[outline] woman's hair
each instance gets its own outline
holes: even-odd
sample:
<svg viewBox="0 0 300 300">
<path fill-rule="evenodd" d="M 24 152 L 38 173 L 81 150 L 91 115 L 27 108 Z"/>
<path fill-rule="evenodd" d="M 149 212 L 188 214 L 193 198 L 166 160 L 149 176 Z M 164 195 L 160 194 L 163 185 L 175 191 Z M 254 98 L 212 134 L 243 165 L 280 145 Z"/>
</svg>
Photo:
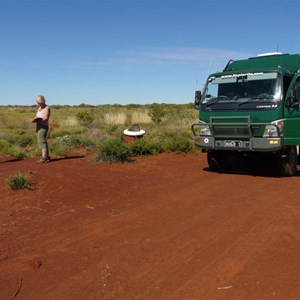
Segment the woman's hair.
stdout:
<svg viewBox="0 0 300 300">
<path fill-rule="evenodd" d="M 45 103 L 46 101 L 45 97 L 42 95 L 38 95 L 37 98 L 36 102 L 37 101 L 39 103 Z"/>
</svg>

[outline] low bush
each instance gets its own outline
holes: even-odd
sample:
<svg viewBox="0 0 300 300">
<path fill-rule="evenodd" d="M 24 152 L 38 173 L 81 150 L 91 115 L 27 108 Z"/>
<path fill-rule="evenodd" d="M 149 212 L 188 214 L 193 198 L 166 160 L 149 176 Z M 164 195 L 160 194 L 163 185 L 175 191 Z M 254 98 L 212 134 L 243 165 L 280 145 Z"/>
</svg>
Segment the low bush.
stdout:
<svg viewBox="0 0 300 300">
<path fill-rule="evenodd" d="M 5 137 L 4 137 L 6 141 L 8 141 L 10 144 L 15 145 L 17 144 L 17 141 L 19 141 L 19 133 L 15 132 L 12 130 L 7 130 Z"/>
<path fill-rule="evenodd" d="M 26 135 L 25 135 L 21 137 L 18 142 L 19 146 L 23 147 L 32 146 L 34 144 L 34 140 L 32 136 Z"/>
<path fill-rule="evenodd" d="M 158 154 L 163 151 L 161 143 L 151 143 L 147 141 L 144 139 L 138 139 L 128 144 L 128 148 L 130 149 L 132 156 L 147 155 L 153 155 Z"/>
<path fill-rule="evenodd" d="M 10 143 L 8 141 L 0 139 L 0 155 L 6 155 L 8 150 L 10 147 Z"/>
<path fill-rule="evenodd" d="M 87 137 L 86 135 L 82 134 L 79 134 L 75 135 L 71 135 L 70 138 L 72 142 L 72 145 L 76 147 L 76 146 L 80 146 L 91 147 L 95 145 L 95 141 Z"/>
<path fill-rule="evenodd" d="M 32 189 L 32 183 L 30 179 L 24 174 L 20 172 L 19 173 L 11 176 L 6 180 L 6 185 L 13 190 L 28 189 Z"/>
<path fill-rule="evenodd" d="M 174 137 L 170 137 L 163 143 L 164 151 L 169 152 L 185 153 L 192 152 L 194 149 L 194 145 L 191 136 L 188 134 L 182 133 L 180 134 L 172 136 Z"/>
<path fill-rule="evenodd" d="M 153 122 L 157 125 L 158 125 L 162 122 L 164 117 L 165 117 L 167 113 L 165 109 L 162 106 L 158 105 L 154 105 L 150 110 L 148 113 L 148 114 Z"/>
<path fill-rule="evenodd" d="M 16 146 L 12 146 L 7 149 L 7 153 L 8 155 L 13 157 L 19 160 L 24 159 L 25 157 L 25 152 L 23 150 Z"/>
<path fill-rule="evenodd" d="M 89 127 L 90 127 L 94 120 L 95 119 L 93 113 L 89 112 L 91 111 L 83 110 L 85 111 L 81 111 L 76 114 L 76 117 L 84 126 Z"/>
<path fill-rule="evenodd" d="M 66 135 L 57 137 L 56 138 L 55 140 L 59 143 L 63 144 L 69 147 L 75 146 L 74 145 L 74 143 L 70 135 Z"/>
<path fill-rule="evenodd" d="M 66 155 L 66 152 L 71 148 L 68 144 L 63 141 L 65 140 L 61 140 L 57 138 L 56 139 L 52 141 L 49 143 L 49 147 L 51 155 L 54 154 L 52 155 L 62 156 Z"/>
<path fill-rule="evenodd" d="M 111 163 L 121 163 L 130 162 L 131 152 L 125 143 L 119 138 L 113 138 L 105 141 L 99 146 L 95 159 L 97 162 L 100 161 Z"/>
</svg>

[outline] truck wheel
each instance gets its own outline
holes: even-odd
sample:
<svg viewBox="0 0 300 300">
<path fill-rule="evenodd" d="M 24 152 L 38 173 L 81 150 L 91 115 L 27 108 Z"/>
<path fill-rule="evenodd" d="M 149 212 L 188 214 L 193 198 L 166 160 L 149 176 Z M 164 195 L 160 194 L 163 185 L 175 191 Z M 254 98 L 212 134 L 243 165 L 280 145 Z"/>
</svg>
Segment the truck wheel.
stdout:
<svg viewBox="0 0 300 300">
<path fill-rule="evenodd" d="M 221 171 L 225 169 L 225 167 L 226 155 L 221 151 L 216 151 L 212 150 L 207 153 L 207 161 L 210 169 L 214 171 Z"/>
<path fill-rule="evenodd" d="M 295 175 L 297 168 L 297 158 L 298 160 L 296 146 L 292 146 L 290 147 L 289 147 L 285 157 L 279 158 L 278 167 L 280 175 L 285 177 L 289 177 Z"/>
</svg>

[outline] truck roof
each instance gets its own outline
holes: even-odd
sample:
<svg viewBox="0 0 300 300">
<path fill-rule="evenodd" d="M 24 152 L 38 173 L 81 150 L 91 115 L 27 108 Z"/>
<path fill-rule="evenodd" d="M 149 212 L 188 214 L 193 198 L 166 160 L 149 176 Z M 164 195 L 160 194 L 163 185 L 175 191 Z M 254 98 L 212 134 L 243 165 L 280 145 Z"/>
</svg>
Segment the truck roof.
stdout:
<svg viewBox="0 0 300 300">
<path fill-rule="evenodd" d="M 300 54 L 279 54 L 277 53 L 273 54 L 272 53 L 268 54 L 260 55 L 256 57 L 252 57 L 244 60 L 229 61 L 225 68 L 224 68 L 223 72 L 237 72 L 260 71 L 276 70 L 280 67 L 287 70 L 291 73 L 295 73 L 300 67 Z"/>
</svg>

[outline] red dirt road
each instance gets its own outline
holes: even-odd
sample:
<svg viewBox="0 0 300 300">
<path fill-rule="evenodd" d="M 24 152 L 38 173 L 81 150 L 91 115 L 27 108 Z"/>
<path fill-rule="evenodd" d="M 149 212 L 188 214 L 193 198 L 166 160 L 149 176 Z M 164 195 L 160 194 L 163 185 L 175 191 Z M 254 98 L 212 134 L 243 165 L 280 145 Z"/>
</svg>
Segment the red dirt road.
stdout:
<svg viewBox="0 0 300 300">
<path fill-rule="evenodd" d="M 300 192 L 299 169 L 296 177 L 279 178 L 256 167 L 223 174 L 207 171 L 206 154 L 192 155 L 163 154 L 158 156 L 137 158 L 132 164 L 116 165 L 97 164 L 91 161 L 91 157 L 58 159 L 46 165 L 38 165 L 32 158 L 17 162 L 0 159 L 0 299 L 191 299 L 300 299 Z M 12 191 L 5 186 L 5 179 L 19 171 L 31 173 L 31 178 L 36 185 L 33 191 Z"/>
</svg>

